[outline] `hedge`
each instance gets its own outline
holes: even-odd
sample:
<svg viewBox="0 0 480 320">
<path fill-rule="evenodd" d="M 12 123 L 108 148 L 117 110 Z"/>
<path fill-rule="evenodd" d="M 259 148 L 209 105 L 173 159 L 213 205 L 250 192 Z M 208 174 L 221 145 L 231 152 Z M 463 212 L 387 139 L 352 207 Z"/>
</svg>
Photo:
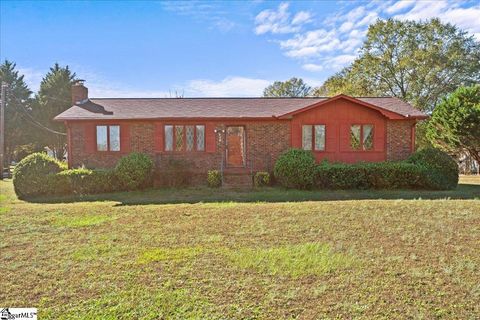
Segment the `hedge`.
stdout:
<svg viewBox="0 0 480 320">
<path fill-rule="evenodd" d="M 115 169 L 97 169 L 93 170 L 84 168 L 70 169 L 66 170 L 66 164 L 60 162 L 42 153 L 37 153 L 29 156 L 20 161 L 17 165 L 14 170 L 13 182 L 16 194 L 20 197 L 29 197 L 43 195 L 89 194 L 93 194 L 136 189 L 143 187 L 148 186 L 152 177 L 153 162 L 148 156 L 141 154 L 131 154 L 121 159 Z M 138 167 L 134 165 L 138 163 Z"/>
<path fill-rule="evenodd" d="M 46 183 L 51 191 L 51 194 L 91 194 L 113 192 L 123 190 L 114 171 L 106 169 L 99 169 L 93 170 L 82 168 L 77 169 L 72 169 L 63 171 L 54 175 L 47 175 Z"/>
<path fill-rule="evenodd" d="M 363 163 L 351 164 L 322 162 L 316 166 L 313 155 L 310 151 L 291 149 L 279 157 L 275 165 L 275 176 L 280 184 L 285 187 L 303 189 L 313 187 L 321 189 L 425 189 L 442 190 L 455 188 L 458 183 L 458 167 L 455 161 L 447 154 L 437 149 L 426 149 L 418 151 L 405 161 L 372 163 Z"/>
<path fill-rule="evenodd" d="M 315 159 L 311 151 L 297 149 L 291 149 L 280 155 L 275 164 L 274 173 L 276 180 L 285 187 L 290 188 L 306 189 L 310 188 L 314 185 L 315 167 L 316 169 Z"/>
<path fill-rule="evenodd" d="M 367 163 L 351 164 L 338 164 L 340 163 L 331 164 L 325 162 L 317 166 L 315 178 L 316 187 L 330 189 L 413 189 L 428 188 L 425 177 L 427 173 L 427 169 L 410 163 L 400 162 Z"/>
<path fill-rule="evenodd" d="M 25 197 L 50 193 L 49 187 L 45 182 L 45 176 L 58 173 L 66 169 L 66 164 L 63 163 L 43 153 L 34 153 L 21 160 L 15 167 L 13 171 L 13 183 L 15 192 L 20 198 Z"/>
</svg>

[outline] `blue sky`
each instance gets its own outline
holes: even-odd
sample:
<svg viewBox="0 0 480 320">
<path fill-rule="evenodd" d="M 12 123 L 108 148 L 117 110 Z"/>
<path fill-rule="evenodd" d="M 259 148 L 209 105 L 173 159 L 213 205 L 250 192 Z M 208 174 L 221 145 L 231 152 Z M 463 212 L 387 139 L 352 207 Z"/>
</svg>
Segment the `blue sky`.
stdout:
<svg viewBox="0 0 480 320">
<path fill-rule="evenodd" d="M 272 1 L 233 2 L 169 1 L 164 2 L 148 1 L 83 1 L 79 2 L 45 1 L 1 1 L 0 21 L 0 55 L 2 60 L 7 59 L 14 61 L 25 77 L 32 90 L 37 90 L 42 77 L 55 62 L 70 66 L 80 78 L 86 79 L 92 97 L 168 97 L 176 91 L 188 97 L 203 96 L 259 96 L 266 85 L 275 80 L 285 80 L 293 76 L 302 77 L 312 86 L 320 85 L 326 78 L 353 60 L 364 38 L 368 25 L 379 19 L 391 17 L 416 20 L 438 17 L 444 21 L 453 23 L 466 30 L 480 40 L 480 1 L 323 1 L 319 2 L 307 1 L 278 2 Z"/>
</svg>

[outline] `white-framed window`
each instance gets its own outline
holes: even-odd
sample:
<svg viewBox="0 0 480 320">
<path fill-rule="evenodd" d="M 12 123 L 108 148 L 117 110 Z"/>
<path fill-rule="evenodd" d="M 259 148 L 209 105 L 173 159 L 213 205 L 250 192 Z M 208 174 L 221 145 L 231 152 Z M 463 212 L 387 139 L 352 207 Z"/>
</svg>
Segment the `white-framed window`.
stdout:
<svg viewBox="0 0 480 320">
<path fill-rule="evenodd" d="M 120 125 L 96 125 L 96 141 L 97 151 L 120 151 Z"/>
<path fill-rule="evenodd" d="M 205 151 L 205 125 L 165 125 L 164 128 L 165 136 L 164 134 L 165 141 L 165 145 L 164 150 L 167 151 L 189 152 L 198 151 Z"/>
<path fill-rule="evenodd" d="M 316 124 L 312 125 L 302 125 L 302 149 L 306 150 L 325 151 L 326 126 L 322 124 Z"/>
</svg>

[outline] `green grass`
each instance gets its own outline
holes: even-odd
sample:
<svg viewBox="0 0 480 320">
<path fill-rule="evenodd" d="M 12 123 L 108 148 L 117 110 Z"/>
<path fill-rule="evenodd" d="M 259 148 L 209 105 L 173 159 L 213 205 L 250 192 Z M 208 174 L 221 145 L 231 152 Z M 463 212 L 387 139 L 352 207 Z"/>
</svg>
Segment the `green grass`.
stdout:
<svg viewBox="0 0 480 320">
<path fill-rule="evenodd" d="M 175 249 L 167 248 L 155 248 L 146 250 L 143 252 L 138 260 L 139 263 L 147 263 L 159 261 L 172 260 L 184 260 L 191 259 L 202 252 L 202 248 L 198 247 L 193 247 L 191 248 L 173 248 Z"/>
<path fill-rule="evenodd" d="M 244 269 L 248 269 L 252 268 L 271 275 L 284 275 L 296 277 L 311 275 L 320 275 L 340 269 L 344 269 L 350 267 L 354 264 L 355 260 L 352 256 L 346 254 L 333 252 L 330 246 L 316 243 L 308 243 L 304 244 L 291 245 L 269 248 L 245 248 L 231 252 L 227 254 L 233 263 L 237 266 Z"/>
<path fill-rule="evenodd" d="M 105 222 L 113 220 L 113 218 L 107 215 L 99 214 L 92 215 L 86 214 L 88 215 L 76 216 L 70 216 L 66 215 L 56 216 L 53 221 L 53 225 L 60 227 L 66 227 L 75 228 L 92 226 L 104 223 Z"/>
<path fill-rule="evenodd" d="M 1 277 L 0 304 L 7 306 L 36 306 L 41 319 L 384 319 L 402 318 L 423 319 L 475 319 L 480 313 L 480 249 L 480 195 L 480 177 L 461 177 L 462 184 L 454 191 L 298 191 L 269 188 L 255 191 L 196 189 L 174 190 L 152 190 L 81 197 L 39 198 L 29 202 L 16 199 L 10 180 L 0 182 L 0 208 L 9 208 L 0 212 L 0 273 Z"/>
</svg>

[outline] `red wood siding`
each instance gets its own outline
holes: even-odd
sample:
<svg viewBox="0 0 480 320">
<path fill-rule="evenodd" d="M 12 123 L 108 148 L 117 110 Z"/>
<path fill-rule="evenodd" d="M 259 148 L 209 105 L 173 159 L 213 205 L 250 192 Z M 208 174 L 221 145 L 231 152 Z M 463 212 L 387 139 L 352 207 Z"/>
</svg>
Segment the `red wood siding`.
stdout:
<svg viewBox="0 0 480 320">
<path fill-rule="evenodd" d="M 322 105 L 293 116 L 292 123 L 292 146 L 296 148 L 302 148 L 302 125 L 307 124 L 322 124 L 326 125 L 326 139 L 325 151 L 314 151 L 315 156 L 318 161 L 325 159 L 342 162 L 353 163 L 361 161 L 374 162 L 382 161 L 386 160 L 386 118 L 380 112 L 365 107 L 344 99 L 340 99 Z M 374 128 L 374 145 L 373 150 L 366 151 L 360 150 L 352 150 L 350 146 L 350 126 L 355 124 L 373 124 Z"/>
</svg>

